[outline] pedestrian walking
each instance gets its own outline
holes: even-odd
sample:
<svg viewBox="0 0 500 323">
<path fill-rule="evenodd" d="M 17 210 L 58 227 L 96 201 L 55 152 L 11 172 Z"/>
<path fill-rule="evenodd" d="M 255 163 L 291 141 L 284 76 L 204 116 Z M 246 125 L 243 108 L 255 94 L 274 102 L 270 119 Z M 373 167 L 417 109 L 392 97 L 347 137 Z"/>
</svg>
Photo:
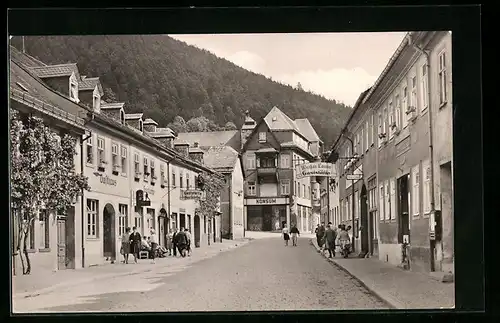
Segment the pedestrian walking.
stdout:
<svg viewBox="0 0 500 323">
<path fill-rule="evenodd" d="M 141 236 L 136 227 L 133 227 L 132 230 L 133 231 L 130 235 L 129 238 L 131 249 L 132 254 L 133 252 L 134 258 L 134 262 L 137 263 L 137 260 L 139 256 L 139 252 L 141 247 Z"/>
<path fill-rule="evenodd" d="M 295 224 L 294 224 L 291 230 L 290 231 L 292 240 L 292 244 L 293 246 L 297 246 L 297 237 L 300 236 L 300 233 L 298 229 Z"/>
<path fill-rule="evenodd" d="M 173 236 L 174 234 L 172 230 L 171 229 L 166 238 L 166 248 L 168 252 L 169 256 L 172 256 L 173 242 Z"/>
<path fill-rule="evenodd" d="M 179 232 L 176 226 L 174 229 L 174 231 L 172 236 L 172 240 L 173 256 L 177 257 L 177 251 L 178 247 L 177 242 L 177 235 Z"/>
<path fill-rule="evenodd" d="M 181 256 L 184 256 L 183 250 L 187 248 L 187 236 L 185 232 L 183 226 L 175 236 L 174 240 L 178 250 Z"/>
<path fill-rule="evenodd" d="M 331 258 L 335 256 L 335 247 L 336 233 L 332 228 L 332 224 L 333 223 L 329 222 L 325 231 L 324 238 L 325 243 L 325 247 L 329 252 L 329 257 Z"/>
<path fill-rule="evenodd" d="M 152 227 L 150 230 L 150 238 L 149 236 L 151 250 L 150 252 L 152 259 L 152 263 L 155 263 L 156 253 L 158 245 L 158 242 L 156 233 L 154 229 Z"/>
<path fill-rule="evenodd" d="M 187 248 L 188 256 L 191 256 L 192 251 L 191 248 L 191 235 L 189 229 L 186 228 L 185 231 L 186 236 L 187 240 Z"/>
<path fill-rule="evenodd" d="M 124 263 L 127 264 L 128 264 L 128 260 L 130 252 L 130 227 L 127 227 L 121 238 L 122 243 L 121 244 L 121 253 L 124 257 Z"/>
<path fill-rule="evenodd" d="M 286 246 L 288 246 L 289 240 L 290 240 L 289 231 L 287 227 L 285 226 L 283 226 L 282 233 L 284 239 L 285 245 Z"/>
<path fill-rule="evenodd" d="M 325 230 L 324 221 L 320 226 L 319 224 L 315 231 L 316 235 L 317 243 L 320 248 L 323 247 L 323 243 L 322 238 L 323 240 Z"/>
</svg>

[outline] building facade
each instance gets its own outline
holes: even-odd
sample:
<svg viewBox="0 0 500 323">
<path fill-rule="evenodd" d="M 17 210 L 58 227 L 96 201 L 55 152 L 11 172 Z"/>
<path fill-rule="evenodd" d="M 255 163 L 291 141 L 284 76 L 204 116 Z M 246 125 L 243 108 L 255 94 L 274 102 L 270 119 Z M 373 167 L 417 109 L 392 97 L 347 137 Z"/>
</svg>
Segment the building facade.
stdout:
<svg viewBox="0 0 500 323">
<path fill-rule="evenodd" d="M 136 227 L 142 236 L 148 236 L 151 228 L 156 230 L 160 245 L 164 245 L 166 234 L 175 227 L 190 229 L 196 248 L 220 240 L 220 221 L 218 216 L 199 214 L 198 194 L 185 194 L 191 190 L 198 191 L 197 176 L 202 172 L 214 174 L 214 169 L 204 166 L 199 153 L 189 151 L 189 145 L 174 145 L 172 132 L 165 128 L 159 128 L 154 120 L 144 118 L 142 113 L 129 114 L 124 111 L 125 103 L 109 103 L 102 100 L 102 86 L 98 78 L 81 77 L 76 64 L 46 65 L 22 53 L 14 52 L 22 63 L 20 71 L 33 78 L 37 86 L 33 93 L 45 92 L 49 104 L 53 104 L 64 115 L 82 116 L 85 120 L 83 131 L 79 136 L 77 163 L 81 171 L 89 180 L 90 191 L 85 191 L 83 196 L 75 205 L 75 212 L 59 218 L 66 219 L 64 239 L 58 242 L 59 246 L 64 245 L 68 259 L 64 268 L 76 268 L 116 261 L 120 256 L 121 236 L 127 227 Z"/>
<path fill-rule="evenodd" d="M 372 88 L 361 95 L 343 133 L 334 146 L 339 161 L 337 167 L 340 172 L 340 200 L 342 217 L 350 223 L 352 218 L 352 203 L 354 202 L 354 219 L 361 219 L 362 224 L 356 230 L 361 238 L 359 251 L 377 253 L 379 259 L 395 265 L 403 265 L 417 271 L 429 271 L 453 273 L 453 232 L 452 127 L 451 34 L 447 32 L 409 32 Z M 356 178 L 354 185 L 354 198 L 349 185 L 348 175 Z M 353 174 L 361 174 L 359 181 Z M 366 222 L 369 230 L 364 230 Z"/>
<path fill-rule="evenodd" d="M 296 165 L 315 160 L 320 152 L 322 144 L 318 137 L 315 141 L 309 140 L 311 134 L 317 136 L 312 127 L 305 128 L 304 124 L 310 125 L 306 119 L 302 119 L 301 127 L 275 106 L 258 124 L 247 114 L 241 132 L 242 153 L 245 177 L 245 204 L 246 230 L 255 231 L 272 231 L 279 230 L 284 226 L 297 225 L 300 231 L 312 231 L 315 223 L 312 213 L 313 186 L 318 184 L 315 178 L 306 177 L 298 180 L 295 170 Z M 319 188 L 315 187 L 318 192 L 316 201 L 319 206 Z"/>
</svg>

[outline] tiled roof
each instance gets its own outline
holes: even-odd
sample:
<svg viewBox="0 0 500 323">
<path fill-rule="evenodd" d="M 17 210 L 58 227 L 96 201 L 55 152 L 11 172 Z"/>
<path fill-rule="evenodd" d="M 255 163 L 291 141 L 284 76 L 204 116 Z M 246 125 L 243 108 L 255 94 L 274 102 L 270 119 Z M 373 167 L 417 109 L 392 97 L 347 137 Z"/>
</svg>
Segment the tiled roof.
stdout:
<svg viewBox="0 0 500 323">
<path fill-rule="evenodd" d="M 265 121 L 271 131 L 276 130 L 294 130 L 300 134 L 300 130 L 291 118 L 288 117 L 288 116 L 275 106 L 271 110 L 264 118 Z"/>
<path fill-rule="evenodd" d="M 79 83 L 79 91 L 86 90 L 94 90 L 97 85 L 99 90 L 99 91 L 101 95 L 103 95 L 103 91 L 101 83 L 99 79 L 99 77 L 89 78 L 83 78 L 83 76 Z"/>
<path fill-rule="evenodd" d="M 158 124 L 158 123 L 152 119 L 151 118 L 147 118 L 143 123 L 144 125 L 149 124 L 159 125 Z"/>
<path fill-rule="evenodd" d="M 29 55 L 25 53 L 23 53 L 13 46 L 10 46 L 10 55 L 11 59 L 14 59 L 20 64 L 27 67 L 46 66 L 44 63 Z"/>
<path fill-rule="evenodd" d="M 103 101 L 101 101 L 101 109 L 109 109 L 107 110 L 115 109 L 119 109 L 123 108 L 125 103 L 121 102 L 122 103 L 106 103 Z"/>
<path fill-rule="evenodd" d="M 308 119 L 304 118 L 305 119 L 295 119 L 294 121 L 297 126 L 302 134 L 306 137 L 306 139 L 312 142 L 316 141 L 320 141 L 320 139 L 316 132 L 310 123 Z"/>
<path fill-rule="evenodd" d="M 144 113 L 135 113 L 131 114 L 125 114 L 125 120 L 131 120 L 138 119 L 142 118 L 143 114 Z"/>
<path fill-rule="evenodd" d="M 219 146 L 217 147 L 212 147 L 205 150 L 204 158 L 204 162 L 206 166 L 212 168 L 216 170 L 222 170 L 220 169 L 228 170 L 232 170 L 238 160 L 239 156 L 237 151 L 230 147 L 226 146 Z"/>
<path fill-rule="evenodd" d="M 178 145 L 176 146 L 185 145 L 190 146 L 190 145 L 187 141 L 176 139 L 174 142 L 174 146 L 175 146 Z"/>
<path fill-rule="evenodd" d="M 70 64 L 65 64 L 51 65 L 43 66 L 31 67 L 31 69 L 37 76 L 41 78 L 45 78 L 63 76 L 70 76 L 74 72 L 77 77 L 79 77 L 78 71 L 76 63 L 68 63 Z"/>
<path fill-rule="evenodd" d="M 157 127 L 156 132 L 147 132 L 147 134 L 153 138 L 167 137 L 174 138 L 175 136 L 171 129 L 167 128 L 158 128 Z"/>
<path fill-rule="evenodd" d="M 229 131 L 201 132 L 192 132 L 188 133 L 184 132 L 177 135 L 178 139 L 188 142 L 192 146 L 197 142 L 200 148 L 206 148 L 220 146 L 229 146 L 236 150 L 240 150 L 240 143 L 241 139 L 238 130 L 231 130 Z"/>
<path fill-rule="evenodd" d="M 197 147 L 190 147 L 189 149 L 189 153 L 202 153 L 204 152 L 201 148 Z"/>
</svg>

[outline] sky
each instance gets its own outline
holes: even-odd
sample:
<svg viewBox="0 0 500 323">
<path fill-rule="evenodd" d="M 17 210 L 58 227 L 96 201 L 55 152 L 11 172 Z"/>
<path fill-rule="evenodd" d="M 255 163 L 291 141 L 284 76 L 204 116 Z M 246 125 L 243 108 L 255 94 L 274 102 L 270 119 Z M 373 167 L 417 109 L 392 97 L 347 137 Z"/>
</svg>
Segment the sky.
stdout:
<svg viewBox="0 0 500 323">
<path fill-rule="evenodd" d="M 303 88 L 348 105 L 353 106 L 360 94 L 374 83 L 403 39 L 406 33 L 402 32 L 366 33 L 322 33 L 282 34 L 211 34 L 169 35 L 174 38 L 207 50 L 219 57 L 224 58 L 250 71 L 264 75 L 278 81 L 295 86 L 300 82 Z"/>
</svg>

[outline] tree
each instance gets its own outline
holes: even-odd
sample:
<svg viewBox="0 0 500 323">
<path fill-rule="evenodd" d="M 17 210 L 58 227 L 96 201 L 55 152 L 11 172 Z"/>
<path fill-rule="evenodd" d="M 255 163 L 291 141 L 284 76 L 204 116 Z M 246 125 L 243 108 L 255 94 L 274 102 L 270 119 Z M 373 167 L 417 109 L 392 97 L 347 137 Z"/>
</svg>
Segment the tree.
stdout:
<svg viewBox="0 0 500 323">
<path fill-rule="evenodd" d="M 113 103 L 118 102 L 118 99 L 116 95 L 111 88 L 107 87 L 105 87 L 104 90 L 104 100 L 109 103 Z"/>
<path fill-rule="evenodd" d="M 236 125 L 232 122 L 227 122 L 224 127 L 224 130 L 237 130 L 237 129 Z"/>
<path fill-rule="evenodd" d="M 170 128 L 176 132 L 176 133 L 185 132 L 187 131 L 187 126 L 185 120 L 180 116 L 176 116 L 173 121 L 173 122 L 168 124 L 169 129 Z"/>
<path fill-rule="evenodd" d="M 303 91 L 303 88 L 301 83 L 299 81 L 297 85 L 297 90 L 302 91 Z"/>
<path fill-rule="evenodd" d="M 217 173 L 213 173 L 203 172 L 198 175 L 200 179 L 203 184 L 204 198 L 199 201 L 199 210 L 201 214 L 211 219 L 214 215 L 214 211 L 219 210 L 220 208 L 220 202 L 221 192 L 224 186 L 224 181 L 223 176 Z"/>
<path fill-rule="evenodd" d="M 80 192 L 84 189 L 89 190 L 87 178 L 75 172 L 74 157 L 76 153 L 76 139 L 68 134 L 61 136 L 44 124 L 42 118 L 31 116 L 21 119 L 17 111 L 11 109 L 11 202 L 15 236 L 14 247 L 20 258 L 24 275 L 31 274 L 31 265 L 27 248 L 28 231 L 37 217 L 40 210 L 44 209 L 53 214 L 57 211 L 64 212 L 69 208 Z"/>
</svg>

